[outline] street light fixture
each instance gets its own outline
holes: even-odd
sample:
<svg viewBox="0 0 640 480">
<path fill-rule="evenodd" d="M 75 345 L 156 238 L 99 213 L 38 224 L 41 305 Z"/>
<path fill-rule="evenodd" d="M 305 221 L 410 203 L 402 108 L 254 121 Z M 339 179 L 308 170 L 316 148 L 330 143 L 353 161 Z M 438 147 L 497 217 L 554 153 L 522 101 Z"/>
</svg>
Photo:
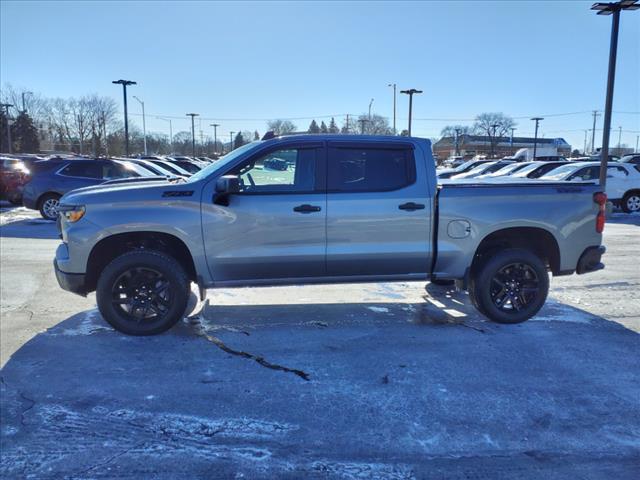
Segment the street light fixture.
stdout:
<svg viewBox="0 0 640 480">
<path fill-rule="evenodd" d="M 393 127 L 394 135 L 398 134 L 396 133 L 396 84 L 394 83 L 392 84 L 388 84 L 389 87 L 393 87 Z"/>
<path fill-rule="evenodd" d="M 143 101 L 136 96 L 134 94 L 133 98 L 138 101 L 141 105 L 142 106 L 143 122 L 143 134 L 144 152 L 145 156 L 148 154 L 147 149 L 146 126 L 146 122 L 145 109 L 144 101 Z"/>
<path fill-rule="evenodd" d="M 537 140 L 538 132 L 539 122 L 545 118 L 541 117 L 534 117 L 530 119 L 534 121 L 536 121 L 535 125 L 534 144 L 533 160 L 534 162 L 536 158 L 537 148 Z"/>
<path fill-rule="evenodd" d="M 197 113 L 187 113 L 186 116 L 190 116 L 191 117 L 192 129 L 192 156 L 195 157 L 195 131 L 194 118 L 200 115 Z"/>
<path fill-rule="evenodd" d="M 169 123 L 170 137 L 170 148 L 171 152 L 169 153 L 173 153 L 173 144 L 172 125 L 172 120 L 167 118 L 161 117 L 157 117 L 155 118 L 160 119 L 168 122 Z"/>
<path fill-rule="evenodd" d="M 592 5 L 591 9 L 597 11 L 597 15 L 613 15 L 612 23 L 609 58 L 607 84 L 603 131 L 603 139 L 601 151 L 600 186 L 604 190 L 606 186 L 609 144 L 613 95 L 614 88 L 618 38 L 620 12 L 623 10 L 636 10 L 640 9 L 640 5 L 637 0 L 620 0 L 622 1 L 610 3 L 599 2 Z"/>
<path fill-rule="evenodd" d="M 423 93 L 423 91 L 412 88 L 412 89 L 405 90 L 401 90 L 400 94 L 405 94 L 409 95 L 409 105 L 408 128 L 408 135 L 411 136 L 412 126 L 412 105 L 413 95 L 415 94 L 419 94 Z"/>
<path fill-rule="evenodd" d="M 129 154 L 129 147 L 128 124 L 127 101 L 127 86 L 134 85 L 138 83 L 134 81 L 120 79 L 116 81 L 112 81 L 113 84 L 118 84 L 122 85 L 123 89 L 124 109 L 124 117 L 125 139 L 125 154 L 128 158 Z"/>
<path fill-rule="evenodd" d="M 210 124 L 214 129 L 214 154 L 217 154 L 217 127 L 221 126 L 219 125 L 221 124 L 217 124 L 213 123 L 215 124 Z"/>
</svg>

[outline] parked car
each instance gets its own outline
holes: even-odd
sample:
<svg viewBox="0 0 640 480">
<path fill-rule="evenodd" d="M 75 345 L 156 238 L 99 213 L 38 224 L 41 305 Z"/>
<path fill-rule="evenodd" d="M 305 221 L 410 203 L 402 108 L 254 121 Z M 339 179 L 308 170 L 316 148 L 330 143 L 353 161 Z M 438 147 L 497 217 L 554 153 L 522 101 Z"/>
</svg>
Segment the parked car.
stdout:
<svg viewBox="0 0 640 480">
<path fill-rule="evenodd" d="M 607 166 L 606 195 L 613 204 L 621 207 L 625 213 L 640 212 L 640 173 L 634 164 L 615 162 Z M 599 181 L 601 167 L 599 162 L 588 162 L 578 163 L 572 162 L 568 164 L 555 169 L 539 178 L 541 180 L 578 182 L 587 181 Z"/>
<path fill-rule="evenodd" d="M 640 154 L 630 154 L 622 157 L 619 161 L 622 163 L 627 163 L 636 165 L 640 165 Z"/>
<path fill-rule="evenodd" d="M 170 178 L 179 177 L 186 178 L 190 175 L 179 175 L 173 171 L 170 170 L 164 165 L 160 162 L 156 164 L 149 160 L 141 159 L 129 159 L 130 162 L 140 165 L 151 171 L 156 175 L 163 176 Z"/>
<path fill-rule="evenodd" d="M 30 178 L 30 174 L 29 170 L 23 161 L 16 158 L 4 157 L 0 157 L 0 198 L 6 199 L 11 203 L 19 206 L 22 202 L 22 193 L 24 185 Z"/>
<path fill-rule="evenodd" d="M 444 179 L 449 178 L 454 175 L 467 172 L 472 169 L 482 164 L 491 162 L 491 160 L 483 159 L 469 160 L 454 168 L 448 169 L 440 169 L 436 170 L 437 178 Z"/>
<path fill-rule="evenodd" d="M 538 178 L 562 166 L 571 163 L 567 161 L 536 161 L 534 162 L 527 162 L 524 168 L 521 169 L 511 175 L 512 178 L 516 180 L 527 178 L 532 179 Z"/>
<path fill-rule="evenodd" d="M 264 168 L 273 170 L 284 171 L 288 170 L 288 164 L 286 160 L 279 158 L 270 158 L 266 160 L 263 164 Z"/>
<path fill-rule="evenodd" d="M 509 177 L 524 168 L 527 167 L 530 162 L 514 162 L 502 167 L 495 171 L 488 173 L 483 174 L 476 177 L 478 179 L 489 179 L 501 177 Z"/>
<path fill-rule="evenodd" d="M 173 175 L 178 176 L 189 177 L 193 173 L 186 170 L 181 167 L 176 163 L 165 160 L 147 160 L 151 163 L 160 167 L 172 173 Z"/>
<path fill-rule="evenodd" d="M 52 159 L 34 163 L 31 179 L 25 184 L 23 192 L 23 203 L 25 207 L 39 211 L 44 219 L 56 220 L 59 200 L 65 193 L 75 189 L 99 184 L 108 180 L 122 178 L 142 176 L 139 172 L 117 160 L 74 160 Z"/>
<path fill-rule="evenodd" d="M 430 141 L 418 138 L 333 135 L 303 135 L 279 137 L 242 146 L 183 182 L 154 182 L 90 187 L 65 194 L 60 203 L 62 243 L 57 248 L 54 267 L 61 288 L 83 295 L 96 290 L 97 305 L 104 318 L 121 332 L 145 336 L 167 330 L 184 315 L 192 282 L 197 282 L 202 298 L 205 289 L 218 287 L 375 281 L 456 280 L 482 313 L 498 323 L 518 323 L 535 315 L 545 302 L 549 286 L 549 270 L 555 275 L 590 272 L 602 268 L 605 197 L 594 182 L 584 183 L 575 191 L 544 182 L 514 186 L 479 184 L 471 188 L 463 184 L 437 185 Z M 296 152 L 290 175 L 257 175 L 266 160 L 282 157 L 283 152 Z"/>
<path fill-rule="evenodd" d="M 454 175 L 450 177 L 450 180 L 454 180 L 471 179 L 475 178 L 481 175 L 489 174 L 497 171 L 508 165 L 515 163 L 514 161 L 510 160 L 499 160 L 486 163 L 479 165 L 464 173 Z"/>
<path fill-rule="evenodd" d="M 174 165 L 176 165 L 182 169 L 192 174 L 196 173 L 201 170 L 201 167 L 192 160 L 187 157 L 173 156 L 167 157 L 164 160 Z"/>
<path fill-rule="evenodd" d="M 614 155 L 609 154 L 608 157 L 608 161 L 611 162 L 616 162 L 620 160 L 620 156 Z M 595 154 L 588 157 L 590 161 L 596 161 L 600 162 L 601 158 L 600 154 Z"/>
</svg>

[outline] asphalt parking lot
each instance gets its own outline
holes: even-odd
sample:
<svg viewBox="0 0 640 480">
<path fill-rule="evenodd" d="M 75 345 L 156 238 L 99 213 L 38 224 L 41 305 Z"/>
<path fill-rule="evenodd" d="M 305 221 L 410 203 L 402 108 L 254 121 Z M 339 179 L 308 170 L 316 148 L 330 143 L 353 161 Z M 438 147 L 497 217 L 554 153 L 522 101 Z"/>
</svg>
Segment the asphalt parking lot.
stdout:
<svg viewBox="0 0 640 480">
<path fill-rule="evenodd" d="M 358 479 L 505 478 L 636 478 L 640 467 L 640 274 L 639 260 L 640 216 L 615 215 L 605 229 L 606 269 L 591 275 L 553 278 L 550 300 L 537 317 L 523 324 L 511 326 L 489 323 L 472 310 L 464 295 L 421 283 L 290 287 L 209 291 L 205 304 L 194 302 L 192 315 L 166 334 L 145 338 L 129 337 L 113 331 L 96 311 L 94 295 L 85 299 L 59 290 L 50 264 L 58 241 L 54 225 L 23 209 L 9 209 L 4 203 L 0 217 L 1 277 L 0 358 L 1 453 L 0 474 L 3 478 L 300 478 Z"/>
</svg>

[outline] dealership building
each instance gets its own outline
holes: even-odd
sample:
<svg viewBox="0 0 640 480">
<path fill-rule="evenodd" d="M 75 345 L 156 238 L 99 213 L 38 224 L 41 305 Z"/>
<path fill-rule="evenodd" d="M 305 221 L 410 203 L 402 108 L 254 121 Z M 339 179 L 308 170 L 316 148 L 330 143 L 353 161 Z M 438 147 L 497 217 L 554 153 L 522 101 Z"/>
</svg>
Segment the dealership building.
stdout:
<svg viewBox="0 0 640 480">
<path fill-rule="evenodd" d="M 495 138 L 487 136 L 465 134 L 458 137 L 458 154 L 468 158 L 478 155 L 492 156 L 499 158 L 506 156 L 512 155 L 518 150 L 522 148 L 534 148 L 534 138 L 530 137 L 503 137 Z M 437 156 L 440 161 L 444 160 L 450 157 L 456 155 L 456 140 L 454 136 L 448 136 L 442 138 L 433 144 L 433 153 Z M 558 155 L 569 156 L 571 152 L 571 146 L 562 138 L 538 138 L 536 142 L 538 148 L 545 147 L 556 147 Z M 493 153 L 491 144 L 493 139 L 494 142 Z"/>
</svg>

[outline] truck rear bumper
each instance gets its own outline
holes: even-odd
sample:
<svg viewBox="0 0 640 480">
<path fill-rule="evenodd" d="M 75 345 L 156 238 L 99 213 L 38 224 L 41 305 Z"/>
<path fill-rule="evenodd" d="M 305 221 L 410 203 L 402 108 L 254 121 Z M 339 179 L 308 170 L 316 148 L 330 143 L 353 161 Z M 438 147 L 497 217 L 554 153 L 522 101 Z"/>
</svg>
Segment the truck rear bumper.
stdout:
<svg viewBox="0 0 640 480">
<path fill-rule="evenodd" d="M 64 290 L 83 296 L 87 295 L 85 284 L 85 274 L 69 273 L 61 271 L 58 266 L 57 260 L 54 260 L 54 267 L 56 278 L 60 287 Z"/>
<path fill-rule="evenodd" d="M 578 262 L 576 270 L 576 274 L 582 274 L 600 270 L 605 267 L 601 260 L 602 255 L 605 253 L 606 249 L 603 245 L 588 247 L 582 254 Z"/>
</svg>

